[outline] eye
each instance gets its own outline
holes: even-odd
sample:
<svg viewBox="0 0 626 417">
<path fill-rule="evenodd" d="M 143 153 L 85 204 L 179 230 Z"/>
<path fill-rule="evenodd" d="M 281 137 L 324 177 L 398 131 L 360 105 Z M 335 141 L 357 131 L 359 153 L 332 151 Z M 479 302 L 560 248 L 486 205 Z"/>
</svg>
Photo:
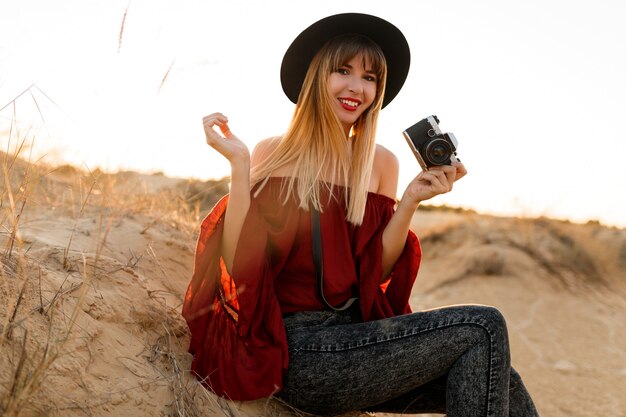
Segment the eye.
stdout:
<svg viewBox="0 0 626 417">
<path fill-rule="evenodd" d="M 377 80 L 376 76 L 370 75 L 365 75 L 364 78 L 367 81 L 373 82 L 377 82 Z"/>
<path fill-rule="evenodd" d="M 344 67 L 339 67 L 341 68 L 336 69 L 336 72 L 343 75 L 347 75 L 349 74 L 349 70 L 348 69 Z"/>
</svg>

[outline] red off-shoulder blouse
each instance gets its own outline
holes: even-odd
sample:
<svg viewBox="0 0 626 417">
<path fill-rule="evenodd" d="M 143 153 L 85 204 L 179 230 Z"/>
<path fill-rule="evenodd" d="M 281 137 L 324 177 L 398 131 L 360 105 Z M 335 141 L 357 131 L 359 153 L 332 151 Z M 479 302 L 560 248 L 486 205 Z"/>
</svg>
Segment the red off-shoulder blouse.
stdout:
<svg viewBox="0 0 626 417">
<path fill-rule="evenodd" d="M 285 313 L 325 309 L 317 296 L 315 270 L 312 255 L 310 213 L 300 208 L 293 197 L 284 203 L 285 177 L 272 177 L 257 197 L 253 197 L 236 249 L 231 274 L 227 273 L 220 251 L 224 215 L 229 197 L 223 197 L 202 222 L 196 248 L 193 276 L 187 290 L 182 312 L 191 332 L 189 351 L 193 356 L 192 370 L 203 384 L 219 395 L 234 400 L 251 400 L 269 396 L 282 390 L 282 375 L 288 366 L 288 350 L 282 317 Z M 412 312 L 408 302 L 421 260 L 421 248 L 413 231 L 408 233 L 404 249 L 388 279 L 381 285 L 382 232 L 394 213 L 395 201 L 384 195 L 369 193 L 362 225 L 355 226 L 347 222 L 342 186 L 334 186 L 334 199 L 329 199 L 320 218 L 323 247 L 324 294 L 331 304 L 340 305 L 353 295 L 358 295 L 364 322 Z M 331 194 L 326 190 L 322 193 L 323 201 Z"/>
</svg>

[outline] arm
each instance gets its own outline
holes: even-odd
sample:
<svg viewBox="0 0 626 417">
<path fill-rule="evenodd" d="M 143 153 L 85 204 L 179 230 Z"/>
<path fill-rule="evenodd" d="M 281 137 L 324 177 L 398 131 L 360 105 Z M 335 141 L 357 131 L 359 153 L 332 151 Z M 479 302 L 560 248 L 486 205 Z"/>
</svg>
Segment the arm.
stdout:
<svg viewBox="0 0 626 417">
<path fill-rule="evenodd" d="M 243 224 L 247 215 L 250 204 L 250 196 L 249 177 L 250 167 L 249 162 L 235 165 L 231 165 L 231 176 L 230 193 L 224 219 L 224 230 L 222 240 L 222 256 L 226 265 L 227 270 L 231 273 L 235 252 Z"/>
<path fill-rule="evenodd" d="M 222 239 L 222 257 L 229 272 L 231 271 L 235 252 L 241 231 L 244 222 L 250 205 L 250 157 L 248 149 L 245 144 L 232 133 L 228 125 L 228 119 L 220 113 L 214 113 L 203 118 L 203 124 L 207 143 L 221 154 L 228 159 L 231 165 L 231 179 L 229 200 L 224 219 L 224 227 Z M 214 126 L 218 126 L 222 135 L 214 130 Z"/>
<path fill-rule="evenodd" d="M 411 207 L 405 200 L 401 200 L 394 214 L 384 230 L 382 238 L 382 256 L 383 280 L 387 278 L 404 247 L 411 220 L 416 207 Z M 385 195 L 395 200 L 397 191 L 397 186 L 399 174 L 399 165 L 397 157 L 390 151 L 378 144 L 374 162 L 374 175 L 378 177 L 378 193 Z"/>
<path fill-rule="evenodd" d="M 383 250 L 382 255 L 383 280 L 387 278 L 393 269 L 393 267 L 403 250 L 414 213 L 420 203 L 437 195 L 451 191 L 454 182 L 464 176 L 467 172 L 459 161 L 452 166 L 442 166 L 434 167 L 427 171 L 422 171 L 410 182 L 398 204 L 395 212 L 383 232 L 382 241 Z M 389 195 L 397 189 L 398 171 L 398 160 L 392 153 L 391 157 L 386 157 L 386 169 L 382 171 L 379 190 L 384 194 Z M 385 187 L 385 184 L 395 184 L 395 187 L 389 186 Z"/>
</svg>

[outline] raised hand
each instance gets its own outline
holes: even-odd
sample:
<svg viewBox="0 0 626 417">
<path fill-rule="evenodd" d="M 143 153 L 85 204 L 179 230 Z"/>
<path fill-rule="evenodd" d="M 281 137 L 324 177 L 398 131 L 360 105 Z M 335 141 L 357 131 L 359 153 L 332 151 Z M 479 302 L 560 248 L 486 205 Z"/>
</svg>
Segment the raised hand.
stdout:
<svg viewBox="0 0 626 417">
<path fill-rule="evenodd" d="M 249 148 L 236 136 L 231 131 L 228 125 L 228 118 L 221 113 L 217 112 L 204 117 L 203 124 L 207 144 L 213 148 L 229 160 L 232 166 L 234 164 L 244 163 L 249 164 L 250 158 Z M 216 125 L 219 129 L 221 134 L 216 131 Z"/>
<path fill-rule="evenodd" d="M 452 190 L 454 183 L 467 174 L 467 171 L 461 162 L 453 162 L 453 165 L 438 166 L 432 167 L 427 171 L 420 172 L 408 185 L 403 198 L 407 198 L 410 202 L 416 205 L 423 201 L 427 200 L 438 195 L 446 193 Z"/>
</svg>

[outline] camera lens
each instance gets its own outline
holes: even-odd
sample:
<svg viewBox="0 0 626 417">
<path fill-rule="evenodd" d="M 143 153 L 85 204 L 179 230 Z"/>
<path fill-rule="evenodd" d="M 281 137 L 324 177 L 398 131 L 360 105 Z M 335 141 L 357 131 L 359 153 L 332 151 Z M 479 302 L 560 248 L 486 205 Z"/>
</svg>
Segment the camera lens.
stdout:
<svg viewBox="0 0 626 417">
<path fill-rule="evenodd" d="M 443 165 L 449 163 L 452 150 L 449 143 L 443 139 L 434 139 L 428 143 L 425 148 L 425 156 L 430 164 L 435 165 Z"/>
</svg>

